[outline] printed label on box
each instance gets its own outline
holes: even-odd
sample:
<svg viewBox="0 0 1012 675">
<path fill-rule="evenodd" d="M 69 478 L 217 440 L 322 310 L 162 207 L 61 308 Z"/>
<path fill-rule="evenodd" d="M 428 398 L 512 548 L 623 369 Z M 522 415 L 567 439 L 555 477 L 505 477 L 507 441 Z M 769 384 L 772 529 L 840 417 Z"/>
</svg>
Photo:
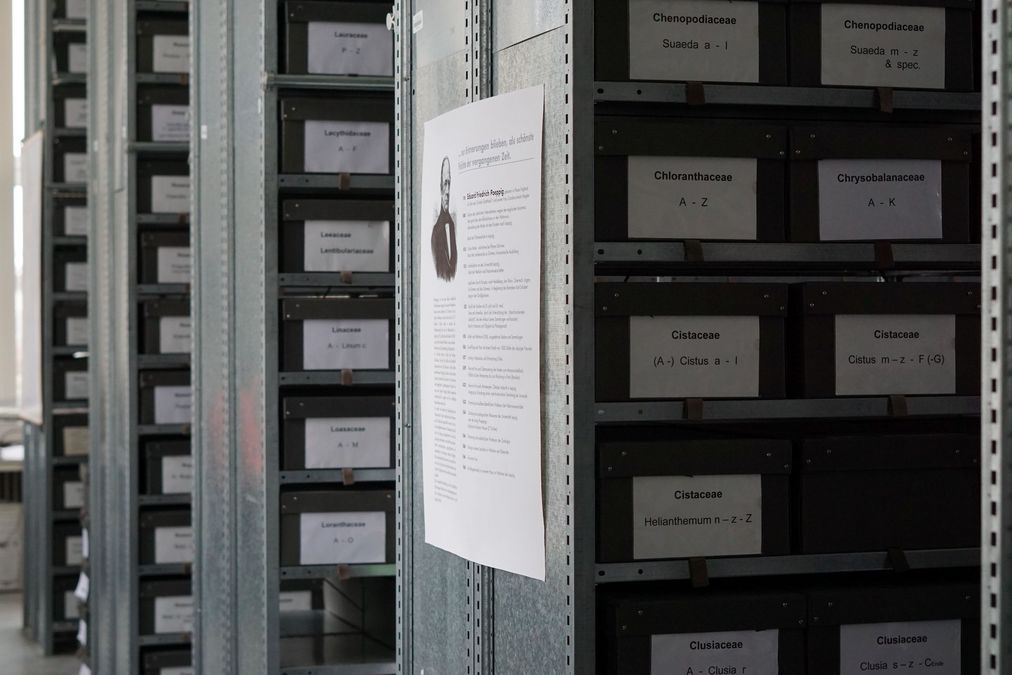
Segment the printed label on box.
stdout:
<svg viewBox="0 0 1012 675">
<path fill-rule="evenodd" d="M 186 175 L 170 175 L 166 176 L 151 176 L 151 203 L 152 213 L 188 213 L 190 209 L 190 177 Z"/>
<path fill-rule="evenodd" d="M 153 73 L 188 73 L 190 68 L 190 41 L 187 35 L 155 35 L 153 39 Z"/>
<path fill-rule="evenodd" d="M 279 595 L 279 610 L 282 612 L 299 611 L 308 611 L 312 610 L 312 592 L 308 590 L 302 590 L 298 591 L 282 591 Z"/>
<path fill-rule="evenodd" d="M 84 558 L 83 549 L 83 540 L 81 536 L 66 537 L 65 544 L 65 557 L 67 566 L 76 566 L 81 564 Z"/>
<path fill-rule="evenodd" d="M 179 666 L 177 667 L 161 668 L 158 675 L 195 675 L 195 671 L 192 667 L 186 666 Z"/>
<path fill-rule="evenodd" d="M 628 161 L 628 234 L 630 238 L 667 239 L 755 240 L 757 229 L 757 160 L 748 158 L 714 158 L 629 156 Z"/>
<path fill-rule="evenodd" d="M 634 316 L 629 319 L 630 339 L 630 398 L 688 398 L 755 397 L 759 395 L 760 341 L 760 321 L 758 316 Z"/>
<path fill-rule="evenodd" d="M 308 41 L 307 64 L 309 73 L 317 74 L 375 76 L 393 76 L 393 33 L 382 23 L 308 22 Z"/>
<path fill-rule="evenodd" d="M 68 292 L 79 292 L 88 290 L 88 282 L 89 270 L 87 262 L 71 262 L 65 264 L 64 290 Z"/>
<path fill-rule="evenodd" d="M 699 475 L 695 476 L 639 476 L 633 478 L 633 559 L 680 558 L 760 554 L 762 550 L 762 479 L 760 475 Z"/>
<path fill-rule="evenodd" d="M 64 234 L 67 236 L 87 236 L 88 232 L 88 214 L 86 206 L 66 206 L 64 209 Z"/>
<path fill-rule="evenodd" d="M 304 124 L 304 170 L 309 173 L 389 174 L 390 170 L 390 124 L 381 122 L 322 121 L 307 120 Z"/>
<path fill-rule="evenodd" d="M 159 318 L 159 346 L 161 354 L 184 353 L 190 353 L 192 349 L 192 319 L 188 316 L 167 316 Z"/>
<path fill-rule="evenodd" d="M 70 346 L 82 345 L 81 346 L 87 345 L 88 341 L 88 327 L 89 323 L 87 317 L 67 317 L 65 321 L 66 333 L 66 344 Z"/>
<path fill-rule="evenodd" d="M 88 179 L 88 165 L 86 153 L 77 153 L 69 152 L 64 154 L 63 160 L 64 166 L 64 182 L 69 183 L 86 183 Z"/>
<path fill-rule="evenodd" d="M 88 454 L 89 438 L 89 428 L 86 426 L 79 426 L 75 427 L 65 427 L 63 431 L 64 456 L 76 456 Z"/>
<path fill-rule="evenodd" d="M 64 392 L 65 400 L 84 399 L 88 398 L 89 392 L 89 378 L 88 371 L 69 371 L 64 374 L 64 380 L 65 388 Z"/>
<path fill-rule="evenodd" d="M 823 3 L 821 7 L 821 81 L 823 85 L 941 89 L 945 87 L 946 28 L 944 7 L 912 7 L 889 5 Z"/>
<path fill-rule="evenodd" d="M 389 368 L 389 321 L 385 319 L 372 319 L 366 320 L 347 319 L 343 320 L 303 320 L 303 366 L 305 370 L 379 369 L 384 370 Z"/>
<path fill-rule="evenodd" d="M 153 104 L 151 108 L 151 118 L 152 140 L 158 142 L 188 142 L 190 135 L 190 115 L 189 106 L 183 105 Z"/>
<path fill-rule="evenodd" d="M 819 160 L 818 165 L 820 239 L 824 241 L 869 240 L 940 239 L 942 235 L 942 162 L 937 160 Z"/>
<path fill-rule="evenodd" d="M 193 628 L 193 619 L 194 605 L 192 596 L 163 596 L 154 599 L 154 629 L 156 634 L 191 633 Z"/>
<path fill-rule="evenodd" d="M 68 620 L 80 619 L 78 599 L 73 591 L 67 591 L 63 593 L 64 601 L 64 619 Z"/>
<path fill-rule="evenodd" d="M 63 497 L 63 509 L 77 509 L 83 507 L 85 499 L 84 492 L 84 487 L 82 481 L 74 481 L 70 482 L 65 482 L 62 487 Z"/>
<path fill-rule="evenodd" d="M 191 272 L 191 252 L 190 247 L 164 246 L 157 249 L 157 283 L 162 284 L 171 284 L 176 283 L 189 284 Z"/>
<path fill-rule="evenodd" d="M 162 483 L 161 488 L 162 494 L 192 494 L 194 483 L 194 462 L 192 456 L 186 455 L 166 456 L 161 458 Z"/>
<path fill-rule="evenodd" d="M 69 43 L 67 47 L 68 51 L 68 64 L 69 72 L 73 74 L 86 74 L 88 66 L 87 48 L 86 43 L 74 42 L 76 43 Z"/>
<path fill-rule="evenodd" d="M 304 271 L 321 272 L 390 272 L 390 223 L 386 221 L 331 221 L 309 220 L 304 222 Z"/>
<path fill-rule="evenodd" d="M 629 47 L 630 80 L 670 80 L 757 83 L 759 79 L 759 2 L 703 0 L 629 0 Z"/>
<path fill-rule="evenodd" d="M 87 99 L 75 98 L 68 98 L 64 100 L 64 122 L 67 128 L 83 128 L 87 126 L 87 114 L 88 112 Z"/>
<path fill-rule="evenodd" d="M 385 417 L 311 418 L 305 420 L 305 468 L 386 468 L 390 466 L 390 419 Z"/>
<path fill-rule="evenodd" d="M 87 0 L 65 0 L 66 18 L 71 19 L 87 19 Z"/>
<path fill-rule="evenodd" d="M 651 675 L 727 673 L 747 673 L 751 675 L 779 675 L 779 630 L 774 630 L 713 632 L 684 634 L 663 634 L 651 636 Z"/>
<path fill-rule="evenodd" d="M 835 319 L 835 366 L 837 395 L 881 395 L 954 394 L 956 389 L 955 315 L 837 315 Z"/>
<path fill-rule="evenodd" d="M 154 532 L 155 546 L 155 564 L 189 563 L 193 562 L 194 552 L 194 547 L 192 527 L 188 526 L 176 526 L 172 527 L 157 527 Z"/>
<path fill-rule="evenodd" d="M 961 621 L 957 620 L 944 620 L 845 625 L 840 627 L 840 675 L 863 675 L 868 672 L 893 672 L 899 670 L 910 675 L 961 675 Z"/>
<path fill-rule="evenodd" d="M 386 563 L 386 514 L 382 512 L 339 512 L 335 513 L 300 513 L 300 565 Z"/>
<path fill-rule="evenodd" d="M 79 576 L 78 582 L 73 593 L 76 598 L 82 602 L 87 602 L 89 596 L 90 586 L 89 578 L 87 574 L 82 571 Z"/>
<path fill-rule="evenodd" d="M 155 386 L 154 391 L 155 424 L 189 424 L 192 420 L 192 392 L 190 386 Z"/>
<path fill-rule="evenodd" d="M 90 552 L 89 533 L 87 528 L 82 528 L 82 533 L 81 537 L 82 541 L 81 546 L 81 554 L 85 559 L 89 558 Z"/>
</svg>

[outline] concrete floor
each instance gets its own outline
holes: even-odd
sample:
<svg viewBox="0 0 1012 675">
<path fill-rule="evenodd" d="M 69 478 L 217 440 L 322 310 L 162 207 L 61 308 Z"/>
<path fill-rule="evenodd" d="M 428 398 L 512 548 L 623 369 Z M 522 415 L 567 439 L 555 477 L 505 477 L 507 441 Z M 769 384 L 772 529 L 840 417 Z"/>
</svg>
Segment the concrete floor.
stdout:
<svg viewBox="0 0 1012 675">
<path fill-rule="evenodd" d="M 0 670 L 7 675 L 77 675 L 81 662 L 73 656 L 44 657 L 38 645 L 25 638 L 22 633 L 22 614 L 21 595 L 16 593 L 0 593 L 0 657 L 3 663 Z"/>
</svg>

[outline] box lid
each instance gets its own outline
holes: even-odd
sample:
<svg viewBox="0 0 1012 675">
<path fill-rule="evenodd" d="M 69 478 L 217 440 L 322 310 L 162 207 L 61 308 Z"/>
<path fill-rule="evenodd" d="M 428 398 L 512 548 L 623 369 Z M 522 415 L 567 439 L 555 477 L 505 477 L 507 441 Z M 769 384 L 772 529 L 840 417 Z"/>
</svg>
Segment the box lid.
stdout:
<svg viewBox="0 0 1012 675">
<path fill-rule="evenodd" d="M 596 283 L 596 313 L 597 317 L 612 316 L 672 315 L 753 315 L 775 317 L 785 317 L 787 313 L 787 286 L 782 284 L 746 283 L 724 284 L 718 283 L 635 282 L 631 283 Z"/>
<path fill-rule="evenodd" d="M 955 282 L 911 282 L 905 283 L 847 282 L 813 283 L 796 284 L 792 290 L 796 295 L 802 314 L 809 315 L 863 314 L 953 314 L 976 315 L 980 312 L 980 287 L 978 283 Z"/>
<path fill-rule="evenodd" d="M 320 120 L 369 121 L 392 122 L 393 116 L 392 96 L 361 96 L 354 98 L 285 98 L 280 101 L 282 120 L 289 121 Z"/>
<path fill-rule="evenodd" d="M 905 435 L 843 436 L 805 439 L 802 443 L 800 472 L 869 471 L 895 470 L 904 471 L 923 469 L 973 469 L 979 466 L 980 437 L 969 434 L 919 434 Z"/>
<path fill-rule="evenodd" d="M 946 585 L 929 585 L 854 588 L 850 586 L 812 591 L 809 595 L 809 621 L 812 626 L 829 626 L 856 623 L 880 623 L 898 621 L 938 620 L 959 618 L 974 619 L 979 616 L 979 589 L 971 584 L 950 584 Z"/>
<path fill-rule="evenodd" d="M 964 127 L 922 126 L 918 127 L 900 127 L 889 125 L 852 125 L 804 125 L 792 127 L 790 133 L 791 158 L 795 160 L 836 159 L 920 159 L 971 162 L 971 130 Z"/>
<path fill-rule="evenodd" d="M 191 384 L 190 371 L 188 370 L 159 370 L 143 371 L 139 373 L 140 387 L 169 386 L 188 386 Z"/>
<path fill-rule="evenodd" d="M 141 598 L 150 598 L 170 596 L 185 596 L 191 594 L 191 580 L 188 578 L 177 579 L 141 580 L 139 584 L 139 594 Z"/>
<path fill-rule="evenodd" d="M 385 396 L 376 396 L 372 397 L 288 397 L 283 400 L 283 412 L 285 419 L 330 418 L 372 416 L 382 417 L 395 415 L 395 403 L 393 397 Z"/>
<path fill-rule="evenodd" d="M 394 492 L 390 490 L 371 490 L 363 489 L 326 491 L 302 491 L 282 493 L 280 500 L 282 515 L 308 512 L 371 511 L 394 511 Z"/>
<path fill-rule="evenodd" d="M 665 441 L 598 441 L 598 474 L 601 479 L 656 475 L 719 475 L 742 474 L 790 474 L 792 459 L 792 449 L 790 441 L 763 439 L 714 439 L 710 440 Z"/>
<path fill-rule="evenodd" d="M 611 609 L 615 626 L 623 626 L 618 637 L 626 637 L 667 633 L 710 632 L 733 630 L 802 629 L 805 622 L 805 597 L 795 593 L 762 592 L 758 593 L 733 593 L 655 594 L 625 597 L 613 602 Z"/>
<path fill-rule="evenodd" d="M 190 304 L 188 300 L 180 300 L 161 299 L 146 301 L 142 303 L 144 317 L 183 316 L 190 316 Z"/>
<path fill-rule="evenodd" d="M 394 319 L 394 299 L 384 298 L 299 298 L 282 300 L 282 314 L 284 320 L 333 319 Z"/>
<path fill-rule="evenodd" d="M 765 122 L 738 120 L 675 120 L 664 118 L 599 117 L 595 124 L 595 151 L 597 155 L 668 155 L 714 157 L 753 157 L 765 159 L 785 159 L 787 148 L 787 129 L 782 125 Z"/>
<path fill-rule="evenodd" d="M 390 10 L 390 4 L 379 2 L 321 2 L 303 1 L 293 2 L 284 3 L 286 17 L 289 23 L 307 23 L 312 21 L 374 23 L 386 24 L 386 15 Z"/>
<path fill-rule="evenodd" d="M 166 440 L 148 441 L 143 444 L 145 455 L 149 457 L 187 455 L 191 455 L 191 441 L 188 439 L 180 439 L 176 440 Z"/>
<path fill-rule="evenodd" d="M 290 199 L 283 202 L 282 209 L 282 218 L 286 223 L 310 220 L 372 220 L 393 222 L 395 214 L 393 201 L 383 200 L 334 200 L 312 199 Z"/>
<path fill-rule="evenodd" d="M 185 20 L 162 18 L 146 18 L 137 20 L 136 25 L 136 32 L 138 36 L 173 35 L 189 35 L 189 29 L 188 22 Z"/>
</svg>

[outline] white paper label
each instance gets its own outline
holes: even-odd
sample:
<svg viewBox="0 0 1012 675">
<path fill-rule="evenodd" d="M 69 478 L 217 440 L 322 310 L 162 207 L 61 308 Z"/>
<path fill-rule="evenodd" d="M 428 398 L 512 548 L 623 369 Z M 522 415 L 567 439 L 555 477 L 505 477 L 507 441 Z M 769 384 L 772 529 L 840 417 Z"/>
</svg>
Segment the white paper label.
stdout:
<svg viewBox="0 0 1012 675">
<path fill-rule="evenodd" d="M 161 462 L 162 481 L 161 490 L 163 494 L 192 494 L 194 483 L 194 466 L 193 457 L 186 455 L 162 457 Z"/>
<path fill-rule="evenodd" d="M 192 667 L 186 666 L 179 666 L 177 667 L 161 668 L 158 675 L 195 675 L 195 671 Z"/>
<path fill-rule="evenodd" d="M 191 633 L 193 628 L 193 619 L 194 605 L 192 596 L 163 596 L 154 599 L 154 629 L 156 634 Z"/>
<path fill-rule="evenodd" d="M 827 85 L 940 89 L 945 87 L 945 9 L 940 7 L 912 7 L 884 5 L 823 3 L 821 7 L 821 83 Z"/>
<path fill-rule="evenodd" d="M 65 291 L 70 292 L 79 292 L 88 290 L 88 281 L 89 271 L 87 262 L 71 262 L 65 264 Z"/>
<path fill-rule="evenodd" d="M 729 2 L 712 0 L 629 0 L 630 60 L 630 80 L 672 80 L 755 83 L 759 81 L 759 2 Z"/>
<path fill-rule="evenodd" d="M 188 213 L 190 209 L 190 177 L 186 175 L 171 175 L 167 176 L 151 176 L 151 203 L 152 213 Z"/>
<path fill-rule="evenodd" d="M 155 542 L 155 564 L 189 563 L 193 562 L 194 552 L 194 547 L 192 527 L 186 526 L 176 527 L 157 527 L 154 534 Z"/>
<path fill-rule="evenodd" d="M 712 158 L 629 156 L 628 161 L 628 233 L 630 238 L 667 239 L 755 240 L 757 229 L 757 160 L 750 158 Z"/>
<path fill-rule="evenodd" d="M 635 559 L 704 557 L 760 554 L 762 550 L 762 480 L 760 475 L 699 475 L 695 476 L 641 476 L 633 478 L 633 553 Z"/>
<path fill-rule="evenodd" d="M 191 272 L 191 252 L 190 247 L 165 246 L 157 248 L 157 281 L 161 284 L 189 284 Z"/>
<path fill-rule="evenodd" d="M 88 179 L 88 165 L 86 153 L 73 153 L 69 152 L 64 154 L 63 160 L 64 164 L 64 182 L 69 183 L 86 183 Z"/>
<path fill-rule="evenodd" d="M 84 487 L 82 482 L 78 481 L 64 483 L 62 487 L 63 497 L 63 507 L 66 509 L 77 509 L 83 507 L 84 503 Z"/>
<path fill-rule="evenodd" d="M 78 427 L 65 427 L 63 431 L 64 456 L 76 456 L 88 454 L 89 448 L 89 431 L 87 426 L 82 426 Z"/>
<path fill-rule="evenodd" d="M 300 565 L 334 564 L 386 563 L 386 514 L 382 512 L 340 512 L 336 513 L 300 513 Z"/>
<path fill-rule="evenodd" d="M 382 122 L 322 121 L 307 120 L 304 124 L 304 171 L 312 173 L 389 174 L 389 164 L 389 141 L 390 125 Z"/>
<path fill-rule="evenodd" d="M 956 321 L 954 315 L 840 315 L 835 317 L 835 366 L 837 395 L 881 395 L 954 394 L 956 385 L 955 331 Z"/>
<path fill-rule="evenodd" d="M 825 241 L 868 240 L 938 239 L 942 237 L 942 162 L 937 160 L 822 160 L 818 162 L 820 239 Z"/>
<path fill-rule="evenodd" d="M 308 611 L 312 610 L 312 592 L 308 590 L 303 590 L 299 591 L 284 591 L 279 594 L 279 610 L 282 612 L 299 611 Z"/>
<path fill-rule="evenodd" d="M 88 60 L 87 53 L 87 47 L 86 43 L 80 43 L 76 42 L 68 44 L 68 62 L 69 72 L 73 74 L 83 74 L 87 73 Z"/>
<path fill-rule="evenodd" d="M 372 319 L 366 320 L 349 319 L 345 320 L 303 320 L 303 366 L 305 370 L 379 369 L 384 370 L 389 368 L 389 321 L 382 319 Z"/>
<path fill-rule="evenodd" d="M 83 206 L 66 206 L 64 209 L 64 234 L 67 236 L 87 236 L 88 232 L 88 216 L 87 207 Z"/>
<path fill-rule="evenodd" d="M 190 133 L 190 118 L 189 105 L 179 105 L 154 104 L 151 108 L 151 118 L 152 140 L 158 142 L 188 142 Z"/>
<path fill-rule="evenodd" d="M 924 621 L 847 625 L 840 626 L 840 675 L 864 675 L 869 672 L 902 672 L 909 675 L 961 675 L 961 622 L 957 620 Z"/>
<path fill-rule="evenodd" d="M 159 346 L 161 354 L 182 353 L 190 353 L 192 348 L 192 319 L 188 316 L 167 316 L 159 318 Z"/>
<path fill-rule="evenodd" d="M 187 35 L 155 35 L 153 39 L 153 73 L 188 73 L 190 68 L 190 41 Z"/>
<path fill-rule="evenodd" d="M 309 73 L 316 74 L 378 76 L 393 76 L 393 33 L 387 29 L 385 24 L 371 23 L 309 22 L 307 64 Z"/>
<path fill-rule="evenodd" d="M 83 128 L 87 126 L 87 114 L 88 112 L 87 99 L 73 98 L 64 99 L 64 122 L 66 127 L 71 128 Z"/>
<path fill-rule="evenodd" d="M 65 0 L 65 6 L 66 18 L 71 19 L 87 19 L 87 0 Z"/>
<path fill-rule="evenodd" d="M 386 221 L 327 221 L 309 220 L 304 222 L 304 267 L 306 271 L 319 272 L 390 272 L 390 223 Z"/>
<path fill-rule="evenodd" d="M 89 596 L 90 584 L 88 575 L 81 571 L 78 582 L 73 593 L 76 598 L 83 602 L 87 602 Z"/>
<path fill-rule="evenodd" d="M 757 397 L 759 393 L 760 341 L 760 322 L 758 316 L 632 316 L 630 320 L 630 398 L 686 398 Z"/>
<path fill-rule="evenodd" d="M 67 537 L 65 541 L 65 555 L 66 565 L 71 566 L 76 566 L 81 564 L 84 558 L 83 551 L 83 540 L 80 535 L 75 537 Z"/>
<path fill-rule="evenodd" d="M 89 380 L 88 371 L 71 371 L 65 373 L 65 391 L 64 389 L 65 400 L 84 399 L 88 398 L 89 392 Z"/>
<path fill-rule="evenodd" d="M 386 468 L 390 466 L 390 419 L 385 417 L 366 417 L 362 418 L 310 418 L 305 420 L 305 468 Z"/>
<path fill-rule="evenodd" d="M 190 386 L 155 386 L 154 391 L 155 424 L 189 424 L 192 419 L 192 392 Z"/>
<path fill-rule="evenodd" d="M 664 634 L 651 636 L 651 675 L 703 675 L 721 673 L 736 673 L 752 675 L 779 675 L 779 630 L 737 631 L 679 634 Z"/>
<path fill-rule="evenodd" d="M 65 319 L 66 335 L 66 345 L 87 345 L 88 341 L 88 329 L 89 323 L 87 317 L 69 317 Z"/>
<path fill-rule="evenodd" d="M 90 551 L 89 534 L 87 528 L 83 528 L 81 538 L 81 553 L 82 557 L 86 559 L 90 557 Z"/>
<path fill-rule="evenodd" d="M 64 620 L 72 620 L 79 619 L 80 617 L 78 601 L 77 597 L 73 591 L 66 591 L 64 594 Z"/>
</svg>

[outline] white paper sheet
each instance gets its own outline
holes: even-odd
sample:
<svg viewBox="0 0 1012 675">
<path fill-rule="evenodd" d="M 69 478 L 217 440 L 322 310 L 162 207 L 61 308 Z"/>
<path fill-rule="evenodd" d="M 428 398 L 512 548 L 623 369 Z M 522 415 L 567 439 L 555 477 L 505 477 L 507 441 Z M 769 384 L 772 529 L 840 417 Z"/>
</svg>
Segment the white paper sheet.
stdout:
<svg viewBox="0 0 1012 675">
<path fill-rule="evenodd" d="M 700 675 L 718 673 L 746 673 L 750 675 L 779 675 L 779 630 L 760 630 L 756 631 L 730 631 L 683 634 L 661 634 L 651 636 L 651 675 L 680 675 L 692 673 Z"/>
<path fill-rule="evenodd" d="M 390 420 L 387 416 L 367 418 L 310 418 L 305 420 L 305 458 L 306 468 L 386 468 L 390 466 L 391 446 Z"/>
<path fill-rule="evenodd" d="M 193 532 L 191 526 L 174 526 L 170 527 L 155 527 L 155 564 L 189 563 L 193 562 L 194 551 Z"/>
<path fill-rule="evenodd" d="M 192 420 L 192 392 L 190 386 L 155 386 L 154 391 L 154 424 L 189 424 Z"/>
<path fill-rule="evenodd" d="M 87 73 L 88 60 L 87 55 L 87 47 L 86 43 L 70 43 L 68 46 L 68 64 L 69 72 L 73 74 L 83 74 Z"/>
<path fill-rule="evenodd" d="M 154 609 L 155 617 L 154 626 L 156 634 L 189 633 L 193 630 L 193 615 L 194 605 L 192 596 L 164 596 L 155 598 L 154 603 Z"/>
<path fill-rule="evenodd" d="M 189 106 L 185 105 L 153 104 L 151 108 L 151 118 L 152 140 L 158 142 L 188 142 L 190 131 L 190 117 Z"/>
<path fill-rule="evenodd" d="M 386 221 L 331 221 L 309 220 L 304 222 L 304 266 L 306 271 L 321 272 L 390 272 L 390 223 Z"/>
<path fill-rule="evenodd" d="M 79 481 L 65 482 L 62 487 L 63 497 L 63 507 L 66 509 L 75 509 L 83 507 L 84 503 L 84 494 L 83 483 Z"/>
<path fill-rule="evenodd" d="M 89 376 L 88 371 L 71 371 L 65 373 L 65 388 L 64 392 L 65 400 L 86 399 L 89 394 Z"/>
<path fill-rule="evenodd" d="M 15 219 L 16 236 L 21 242 L 20 264 L 14 264 L 15 292 L 19 302 L 15 304 L 15 336 L 17 404 L 20 418 L 38 425 L 43 425 L 42 336 L 43 316 L 41 290 L 43 285 L 42 254 L 43 157 L 46 138 L 41 130 L 34 132 L 21 146 L 20 173 L 22 188 L 22 211 L 20 219 Z"/>
<path fill-rule="evenodd" d="M 64 209 L 64 234 L 67 236 L 87 236 L 88 232 L 88 215 L 86 206 L 66 206 Z"/>
<path fill-rule="evenodd" d="M 74 592 L 75 597 L 79 599 L 82 602 L 87 602 L 89 596 L 90 586 L 90 581 L 87 573 L 81 572 L 76 586 Z"/>
<path fill-rule="evenodd" d="M 422 199 L 420 354 L 421 412 L 426 542 L 478 563 L 543 580 L 545 576 L 544 518 L 542 505 L 540 352 L 541 196 L 544 89 L 539 86 L 479 101 L 426 122 L 424 132 Z"/>
<path fill-rule="evenodd" d="M 390 322 L 385 319 L 345 319 L 341 320 L 307 320 L 303 322 L 303 367 L 307 370 L 377 369 L 384 370 L 389 368 L 389 332 Z"/>
<path fill-rule="evenodd" d="M 840 627 L 840 675 L 863 675 L 869 672 L 901 672 L 911 675 L 959 675 L 963 673 L 961 662 L 961 620 L 943 620 L 844 625 Z M 889 667 L 901 663 L 902 667 Z"/>
<path fill-rule="evenodd" d="M 79 622 L 76 637 L 78 642 L 82 647 L 86 647 L 88 643 L 88 630 L 87 623 L 82 617 Z"/>
<path fill-rule="evenodd" d="M 88 341 L 88 326 L 89 322 L 87 317 L 68 317 L 66 320 L 66 344 L 70 346 L 87 345 Z"/>
<path fill-rule="evenodd" d="M 64 154 L 63 158 L 64 176 L 64 182 L 69 183 L 86 183 L 88 179 L 88 165 L 86 153 L 75 153 L 69 152 Z"/>
<path fill-rule="evenodd" d="M 165 316 L 159 319 L 159 341 L 160 353 L 164 354 L 177 353 L 190 353 L 192 349 L 192 319 L 188 317 Z"/>
<path fill-rule="evenodd" d="M 194 483 L 194 462 L 192 456 L 186 455 L 166 456 L 161 459 L 162 483 L 161 488 L 162 494 L 192 494 Z"/>
<path fill-rule="evenodd" d="M 82 292 L 88 290 L 88 284 L 89 270 L 87 262 L 71 262 L 65 264 L 64 269 L 65 274 L 64 285 L 64 290 L 68 292 Z"/>
<path fill-rule="evenodd" d="M 162 284 L 189 284 L 191 279 L 191 247 L 167 246 L 157 248 L 157 283 Z"/>
<path fill-rule="evenodd" d="M 386 512 L 337 512 L 333 513 L 300 513 L 300 565 L 386 563 Z"/>
<path fill-rule="evenodd" d="M 188 175 L 170 175 L 166 176 L 151 176 L 151 212 L 157 214 L 162 213 L 188 213 L 190 209 L 190 179 Z"/>
<path fill-rule="evenodd" d="M 64 100 L 64 122 L 67 128 L 85 128 L 87 125 L 87 114 L 88 112 L 87 99 L 79 98 L 68 98 Z"/>
<path fill-rule="evenodd" d="M 393 34 L 383 23 L 308 22 L 307 64 L 309 73 L 316 74 L 372 76 L 393 76 Z"/>
<path fill-rule="evenodd" d="M 153 39 L 153 72 L 158 73 L 188 73 L 190 68 L 190 41 L 187 35 L 155 35 Z"/>
<path fill-rule="evenodd" d="M 309 173 L 389 174 L 390 157 L 390 124 L 382 122 L 329 121 L 307 120 L 304 124 L 304 170 Z"/>
</svg>

